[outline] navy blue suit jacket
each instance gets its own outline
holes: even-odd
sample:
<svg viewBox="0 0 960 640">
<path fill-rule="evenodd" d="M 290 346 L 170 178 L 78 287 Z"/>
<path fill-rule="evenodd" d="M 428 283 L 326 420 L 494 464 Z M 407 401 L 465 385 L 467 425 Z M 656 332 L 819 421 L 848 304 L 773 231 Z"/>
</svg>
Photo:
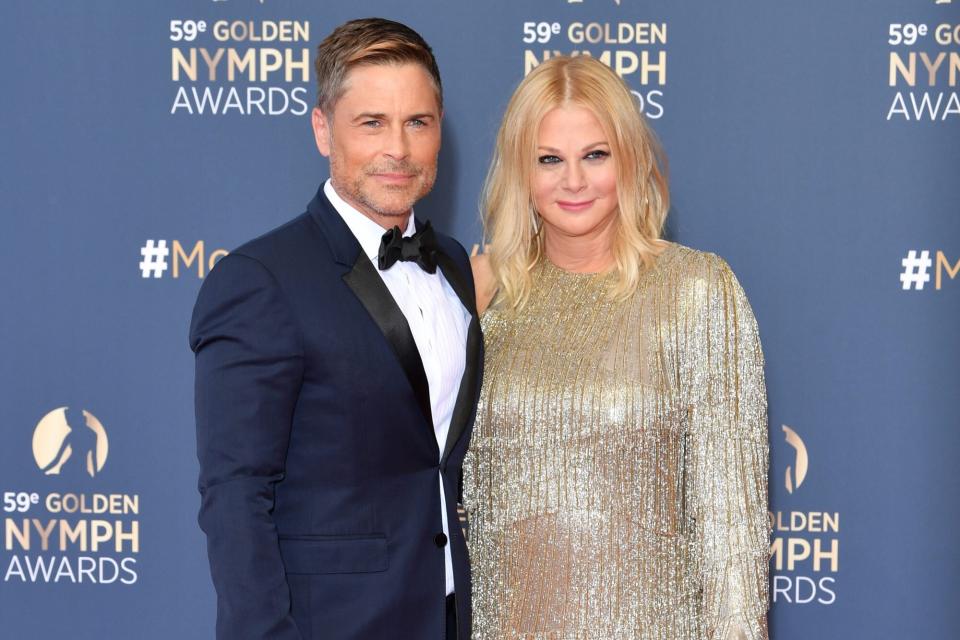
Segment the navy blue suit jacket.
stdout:
<svg viewBox="0 0 960 640">
<path fill-rule="evenodd" d="M 470 573 L 466 547 L 456 511 L 461 467 L 471 432 L 482 373 L 482 342 L 468 257 L 457 241 L 438 233 L 440 270 L 472 315 L 466 349 L 466 365 L 444 452 L 439 451 L 430 414 L 429 391 L 420 356 L 405 318 L 374 267 L 321 189 L 304 214 L 222 258 L 203 283 L 193 314 L 189 340 L 196 357 L 196 411 L 201 503 L 199 522 L 207 536 L 209 561 L 218 599 L 217 638 L 224 640 L 378 639 L 443 640 L 445 631 L 445 575 L 438 470 L 443 478 L 457 598 L 460 639 L 470 639 Z"/>
</svg>

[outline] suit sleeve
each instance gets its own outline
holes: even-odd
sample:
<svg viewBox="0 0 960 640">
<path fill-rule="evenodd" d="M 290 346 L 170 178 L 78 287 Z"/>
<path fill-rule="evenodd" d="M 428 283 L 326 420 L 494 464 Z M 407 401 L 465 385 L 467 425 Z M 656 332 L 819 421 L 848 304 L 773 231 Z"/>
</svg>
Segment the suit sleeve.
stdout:
<svg viewBox="0 0 960 640">
<path fill-rule="evenodd" d="M 756 322 L 744 292 L 726 263 L 712 255 L 707 267 L 692 289 L 693 322 L 688 357 L 691 364 L 691 409 L 688 502 L 692 508 L 697 580 L 700 586 L 707 638 L 717 640 L 765 640 L 768 636 L 766 618 L 768 603 L 769 528 L 767 502 L 768 437 L 764 363 Z"/>
<path fill-rule="evenodd" d="M 196 356 L 195 400 L 197 447 L 200 466 L 199 487 L 201 498 L 199 524 L 206 534 L 211 573 L 217 594 L 217 639 L 246 639 L 299 640 L 301 636 L 290 613 L 290 594 L 280 554 L 277 531 L 272 515 L 275 483 L 283 479 L 293 413 L 303 373 L 302 338 L 289 305 L 273 275 L 257 260 L 235 253 L 222 259 L 203 284 L 195 306 L 190 331 L 190 345 Z"/>
</svg>

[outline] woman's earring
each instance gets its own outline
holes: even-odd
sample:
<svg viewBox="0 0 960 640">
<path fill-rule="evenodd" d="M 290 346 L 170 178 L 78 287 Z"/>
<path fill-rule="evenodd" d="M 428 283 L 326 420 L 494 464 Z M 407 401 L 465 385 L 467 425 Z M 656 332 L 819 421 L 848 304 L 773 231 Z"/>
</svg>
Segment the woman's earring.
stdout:
<svg viewBox="0 0 960 640">
<path fill-rule="evenodd" d="M 535 210 L 531 208 L 531 224 L 533 231 L 533 237 L 535 238 L 539 235 L 542 230 L 542 223 L 541 219 L 539 215 Z"/>
</svg>

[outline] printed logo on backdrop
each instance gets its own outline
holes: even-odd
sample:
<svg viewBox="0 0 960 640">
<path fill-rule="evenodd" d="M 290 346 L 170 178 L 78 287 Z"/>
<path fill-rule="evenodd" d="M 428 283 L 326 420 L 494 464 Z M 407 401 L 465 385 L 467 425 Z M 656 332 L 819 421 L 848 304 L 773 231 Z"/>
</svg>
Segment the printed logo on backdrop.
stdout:
<svg viewBox="0 0 960 640">
<path fill-rule="evenodd" d="M 229 253 L 223 249 L 216 249 L 207 253 L 206 245 L 203 240 L 198 241 L 188 250 L 179 240 L 173 240 L 169 245 L 166 239 L 157 240 L 149 239 L 140 247 L 140 257 L 139 268 L 142 279 L 158 279 L 163 277 L 169 272 L 170 277 L 176 279 L 184 275 L 191 275 L 195 273 L 198 278 L 203 278 L 213 267 L 218 260 Z"/>
<path fill-rule="evenodd" d="M 799 489 L 805 479 L 808 467 L 808 458 L 806 448 L 801 438 L 791 429 L 787 426 L 783 424 L 782 428 L 786 435 L 786 442 L 795 449 L 796 453 L 795 463 L 787 467 L 785 475 L 785 485 L 788 493 L 792 494 L 795 488 Z"/>
<path fill-rule="evenodd" d="M 798 508 L 784 511 L 770 511 L 769 516 L 773 531 L 771 547 L 771 597 L 773 602 L 788 605 L 809 604 L 832 605 L 837 599 L 837 577 L 839 570 L 839 548 L 840 516 L 838 512 L 802 510 Z M 782 425 L 784 452 L 789 463 L 782 478 L 791 502 L 799 493 L 808 473 L 810 460 L 807 447 L 799 434 L 788 425 Z"/>
<path fill-rule="evenodd" d="M 630 20 L 613 22 L 584 20 L 557 20 L 541 19 L 522 22 L 521 31 L 524 76 L 528 74 L 542 62 L 559 55 L 589 55 L 609 66 L 627 83 L 646 117 L 653 120 L 663 117 L 665 90 L 667 83 L 667 22 Z M 567 0 L 569 5 L 586 5 L 586 3 Z M 619 6 L 620 1 L 605 0 Z"/>
<path fill-rule="evenodd" d="M 952 264 L 942 250 L 931 251 L 926 249 L 922 250 L 910 249 L 900 261 L 902 268 L 899 275 L 902 289 L 906 291 L 910 290 L 919 291 L 930 288 L 925 286 L 931 281 L 931 269 L 934 275 L 934 281 L 933 290 L 940 291 L 944 283 L 944 274 L 950 281 L 960 275 L 960 257 Z M 935 264 L 933 258 L 934 254 L 936 258 Z"/>
<path fill-rule="evenodd" d="M 170 20 L 168 36 L 171 43 L 171 78 L 175 88 L 170 113 L 176 115 L 209 116 L 231 115 L 260 116 L 304 115 L 308 112 L 312 101 L 308 99 L 312 59 L 310 43 L 310 22 L 302 20 L 203 20 L 186 16 Z"/>
<path fill-rule="evenodd" d="M 70 463 L 72 467 L 78 466 L 93 478 L 104 466 L 108 453 L 108 439 L 104 427 L 94 415 L 85 410 L 71 410 L 67 407 L 61 407 L 45 415 L 35 429 L 32 442 L 34 458 L 37 465 L 46 475 L 60 475 L 65 464 Z M 72 412 L 72 417 L 68 419 L 67 412 Z"/>
<path fill-rule="evenodd" d="M 32 454 L 38 470 L 33 486 L 17 487 L 3 492 L 4 529 L 3 582 L 7 584 L 46 583 L 85 585 L 134 585 L 138 580 L 136 555 L 140 552 L 139 520 L 140 506 L 139 494 L 105 493 L 92 488 L 102 477 L 109 454 L 107 431 L 102 422 L 90 411 L 79 407 L 65 406 L 54 409 L 42 417 L 33 430 Z"/>
<path fill-rule="evenodd" d="M 945 15 L 942 19 L 908 21 L 888 24 L 887 43 L 890 47 L 888 69 L 888 85 L 893 91 L 887 110 L 886 120 L 941 122 L 960 118 L 960 94 L 957 89 L 960 78 L 960 20 Z M 950 0 L 936 0 L 935 5 L 951 5 Z"/>
</svg>

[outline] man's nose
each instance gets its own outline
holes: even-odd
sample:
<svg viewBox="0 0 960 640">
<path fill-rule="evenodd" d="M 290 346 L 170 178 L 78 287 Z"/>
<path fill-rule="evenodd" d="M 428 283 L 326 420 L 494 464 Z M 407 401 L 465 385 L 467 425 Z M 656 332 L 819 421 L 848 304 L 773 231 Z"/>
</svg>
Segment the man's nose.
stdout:
<svg viewBox="0 0 960 640">
<path fill-rule="evenodd" d="M 402 126 L 394 128 L 390 131 L 386 139 L 383 154 L 395 160 L 403 160 L 408 157 L 410 147 L 408 138 L 406 132 Z"/>
</svg>

